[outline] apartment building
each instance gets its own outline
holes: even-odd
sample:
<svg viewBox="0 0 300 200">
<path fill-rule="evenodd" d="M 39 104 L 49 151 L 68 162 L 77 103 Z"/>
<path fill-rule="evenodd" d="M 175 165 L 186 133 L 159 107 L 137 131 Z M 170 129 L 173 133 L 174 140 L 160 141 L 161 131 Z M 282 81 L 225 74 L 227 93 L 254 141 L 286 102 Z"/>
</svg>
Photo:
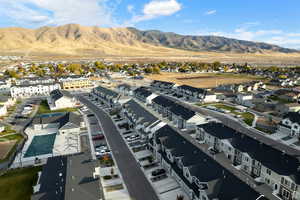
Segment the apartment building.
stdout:
<svg viewBox="0 0 300 200">
<path fill-rule="evenodd" d="M 61 86 L 61 88 L 67 90 L 72 89 L 76 89 L 89 88 L 93 86 L 93 85 L 90 79 L 86 77 L 78 75 L 72 75 L 74 76 L 69 76 L 61 77 L 57 80 L 60 82 Z"/>
<path fill-rule="evenodd" d="M 48 83 L 44 84 L 38 84 L 20 85 L 16 85 L 10 88 L 10 92 L 12 97 L 15 98 L 24 98 L 38 96 L 49 96 L 51 91 L 61 88 L 59 83 Z"/>
</svg>

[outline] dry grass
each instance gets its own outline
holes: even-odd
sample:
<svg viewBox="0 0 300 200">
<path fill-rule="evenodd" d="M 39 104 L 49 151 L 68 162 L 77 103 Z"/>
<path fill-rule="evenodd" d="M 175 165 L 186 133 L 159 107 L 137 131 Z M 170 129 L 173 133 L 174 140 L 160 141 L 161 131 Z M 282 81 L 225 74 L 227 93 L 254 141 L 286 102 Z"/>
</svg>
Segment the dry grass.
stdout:
<svg viewBox="0 0 300 200">
<path fill-rule="evenodd" d="M 6 141 L 0 142 L 0 160 L 2 160 L 6 158 L 11 150 L 14 146 L 16 144 L 17 140 L 9 140 L 11 141 Z"/>
<path fill-rule="evenodd" d="M 173 73 L 172 73 L 162 72 L 161 74 L 155 75 L 150 75 L 146 77 L 152 80 L 158 80 L 171 82 L 175 83 L 179 85 L 184 85 L 182 84 L 189 85 L 194 87 L 203 88 L 211 88 L 216 87 L 216 85 L 230 84 L 247 82 L 260 79 L 259 77 L 250 76 L 244 75 L 220 74 L 211 73 L 195 74 Z"/>
</svg>

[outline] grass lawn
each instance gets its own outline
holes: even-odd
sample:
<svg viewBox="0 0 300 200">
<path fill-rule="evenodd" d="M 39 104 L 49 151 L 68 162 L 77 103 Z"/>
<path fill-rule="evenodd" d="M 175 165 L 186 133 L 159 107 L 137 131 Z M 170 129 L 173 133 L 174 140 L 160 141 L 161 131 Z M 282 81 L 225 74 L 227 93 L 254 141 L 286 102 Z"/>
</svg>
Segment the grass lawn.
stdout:
<svg viewBox="0 0 300 200">
<path fill-rule="evenodd" d="M 11 126 L 5 126 L 5 130 L 4 131 L 0 133 L 0 137 L 2 135 L 12 134 L 10 133 L 16 133 L 16 131 L 11 129 Z"/>
<path fill-rule="evenodd" d="M 243 118 L 243 120 L 247 125 L 252 126 L 252 124 L 254 120 L 254 115 L 252 113 L 246 112 L 244 113 L 241 114 L 241 115 Z"/>
<path fill-rule="evenodd" d="M 33 168 L 19 169 L 10 171 L 7 173 L 0 177 L 0 199 L 11 200 L 30 200 L 31 195 L 33 192 L 32 186 L 37 182 L 38 177 L 37 175 L 38 171 L 41 171 L 41 167 L 35 167 Z"/>
<path fill-rule="evenodd" d="M 275 133 L 270 130 L 264 129 L 259 127 L 255 127 L 255 129 L 256 129 L 263 132 L 267 134 L 272 134 Z"/>
<path fill-rule="evenodd" d="M 280 103 L 286 104 L 290 103 L 294 103 L 296 101 L 291 101 L 279 98 L 278 96 L 270 96 L 268 97 L 270 100 L 277 101 Z"/>
<path fill-rule="evenodd" d="M 37 114 L 53 113 L 54 112 L 74 112 L 78 110 L 78 108 L 70 108 L 62 109 L 51 111 L 46 100 L 44 100 L 40 103 Z"/>
</svg>

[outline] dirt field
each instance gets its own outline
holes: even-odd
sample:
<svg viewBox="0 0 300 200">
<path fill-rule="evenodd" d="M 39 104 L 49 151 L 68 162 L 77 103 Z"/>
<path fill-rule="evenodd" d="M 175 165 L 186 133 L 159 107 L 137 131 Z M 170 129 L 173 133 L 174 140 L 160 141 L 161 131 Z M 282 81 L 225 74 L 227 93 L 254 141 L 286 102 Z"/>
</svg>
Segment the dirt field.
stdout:
<svg viewBox="0 0 300 200">
<path fill-rule="evenodd" d="M 10 151 L 14 146 L 16 144 L 17 140 L 11 140 L 9 141 L 4 141 L 0 142 L 0 160 L 5 159 L 7 155 L 8 155 Z"/>
<path fill-rule="evenodd" d="M 164 81 L 173 82 L 180 85 L 186 84 L 194 87 L 203 88 L 212 88 L 217 86 L 218 85 L 229 84 L 238 83 L 249 82 L 254 80 L 258 80 L 261 78 L 257 77 L 244 75 L 220 74 L 211 73 L 195 74 L 172 73 L 171 73 L 163 72 L 161 74 L 155 75 L 150 75 L 145 78 L 147 78 L 153 80 L 159 80 Z"/>
</svg>

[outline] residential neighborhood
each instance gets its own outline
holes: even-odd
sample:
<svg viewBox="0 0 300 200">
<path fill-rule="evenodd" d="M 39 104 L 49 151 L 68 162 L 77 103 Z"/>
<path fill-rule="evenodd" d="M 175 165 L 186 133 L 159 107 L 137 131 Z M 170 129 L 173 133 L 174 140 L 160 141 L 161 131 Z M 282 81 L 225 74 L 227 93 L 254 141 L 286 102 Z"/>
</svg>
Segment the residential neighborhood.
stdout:
<svg viewBox="0 0 300 200">
<path fill-rule="evenodd" d="M 193 82 L 215 75 L 227 80 L 228 72 L 200 72 L 197 76 L 181 72 L 160 72 L 175 74 L 179 82 L 152 79 L 152 75 L 159 78 L 160 74 L 150 74 L 140 71 L 138 76 L 122 71 L 115 72 L 108 69 L 101 69 L 96 76 L 87 74 L 39 78 L 33 74 L 30 78 L 6 78 L 11 85 L 6 89 L 1 90 L 0 107 L 1 125 L 0 142 L 2 170 L 7 171 L 34 169 L 36 180 L 32 187 L 31 199 L 113 199 L 155 199 L 160 200 L 181 199 L 192 200 L 239 199 L 300 200 L 299 166 L 300 144 L 299 138 L 300 130 L 300 117 L 299 90 L 295 87 L 269 84 L 267 80 L 249 80 L 238 83 L 215 85 L 208 87 L 195 86 Z M 185 76 L 191 77 L 191 83 Z"/>
</svg>

